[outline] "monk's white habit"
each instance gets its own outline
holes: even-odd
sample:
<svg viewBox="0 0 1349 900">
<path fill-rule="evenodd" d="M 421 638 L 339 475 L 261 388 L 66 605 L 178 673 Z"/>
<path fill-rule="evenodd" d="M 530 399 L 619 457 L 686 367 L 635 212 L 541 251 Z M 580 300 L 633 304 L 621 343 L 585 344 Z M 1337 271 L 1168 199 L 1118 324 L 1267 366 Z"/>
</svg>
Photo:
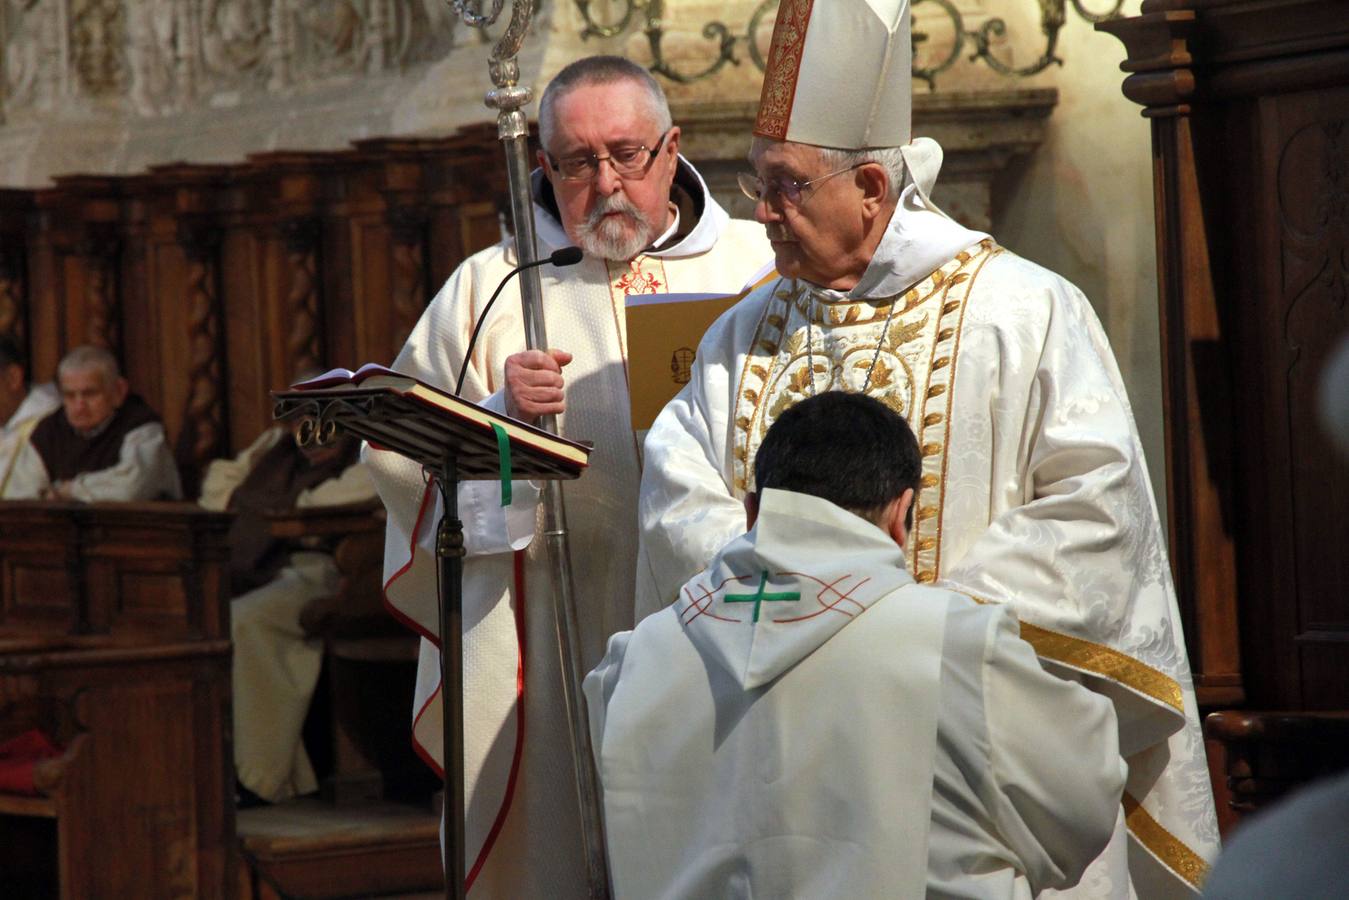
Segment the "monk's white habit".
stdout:
<svg viewBox="0 0 1349 900">
<path fill-rule="evenodd" d="M 514 502 L 503 509 L 498 484 L 478 481 L 461 488 L 459 502 L 467 549 L 463 581 L 464 722 L 467 868 L 474 895 L 508 898 L 585 896 L 586 890 L 575 786 L 561 686 L 547 553 L 542 541 L 532 543 L 539 491 L 524 481 L 513 484 Z M 685 160 L 675 182 L 693 198 L 697 223 L 681 222 L 682 239 L 618 264 L 587 255 L 576 267 L 541 269 L 548 343 L 575 355 L 565 370 L 567 410 L 558 420 L 563 435 L 595 443 L 588 472 L 565 488 L 581 635 L 581 661 L 586 670 L 600 660 L 608 636 L 631 626 L 639 452 L 630 424 L 626 370 L 625 298 L 629 293 L 737 291 L 773 258 L 760 225 L 729 219 Z M 390 453 L 366 451 L 389 516 L 385 558 L 387 599 L 393 611 L 423 635 L 413 727 L 415 744 L 427 761 L 439 770 L 442 752 L 434 534 L 440 502 L 427 493 L 420 468 Z M 466 259 L 432 301 L 392 368 L 451 391 L 473 323 L 498 283 L 517 262 L 508 241 Z M 505 288 L 488 317 L 468 368 L 463 395 L 504 412 L 503 369 L 505 357 L 526 349 L 517 280 Z M 540 256 L 571 244 L 554 212 L 535 204 Z M 542 176 L 535 172 L 535 197 L 541 197 Z"/>
<path fill-rule="evenodd" d="M 13 469 L 19 455 L 33 430 L 42 418 L 61 407 L 61 398 L 55 384 L 34 384 L 10 418 L 0 426 L 0 498 L 13 499 L 25 490 L 16 486 L 15 494 L 11 495 L 9 486 Z"/>
<path fill-rule="evenodd" d="M 117 463 L 106 468 L 80 473 L 68 481 L 71 499 L 83 502 L 128 502 L 167 499 L 176 500 L 182 497 L 180 475 L 162 423 L 154 420 L 129 430 L 122 440 Z M 26 437 L 21 443 L 7 476 L 4 493 L 5 499 L 32 499 L 40 497 L 52 484 L 51 476 L 40 454 Z"/>
<path fill-rule="evenodd" d="M 611 639 L 606 659 L 584 682 L 604 798 L 607 839 L 616 897 L 628 898 L 755 897 L 1030 897 L 1043 889 L 1073 885 L 1110 839 L 1117 819 L 1125 772 L 1109 700 L 1044 671 L 1005 604 L 982 604 L 952 591 L 917 585 L 905 569 L 903 551 L 878 527 L 816 496 L 766 489 L 755 528 L 732 542 L 682 590 L 674 604 Z"/>
<path fill-rule="evenodd" d="M 1193 894 L 1217 851 L 1218 833 L 1183 636 L 1155 504 L 1128 398 L 1106 338 L 1088 301 L 1073 285 L 935 212 L 926 197 L 941 157 L 933 142 L 920 140 L 904 151 L 924 190 L 909 182 L 871 264 L 847 295 L 782 278 L 753 293 L 717 321 L 701 342 L 690 382 L 659 416 L 647 438 L 640 504 L 639 617 L 674 600 L 677 589 L 743 527 L 741 503 L 763 435 L 781 411 L 812 393 L 834 389 L 863 390 L 905 415 L 923 448 L 924 476 L 909 549 L 910 569 L 919 583 L 939 582 L 978 597 L 1011 603 L 1029 643 L 1064 677 L 1077 678 L 1115 702 L 1129 778 L 1123 805 L 1127 826 L 1083 879 L 1076 897 L 1130 897 L 1164 897 Z"/>
<path fill-rule="evenodd" d="M 236 774 L 242 786 L 273 804 L 319 790 L 319 784 L 303 741 L 303 726 L 322 670 L 323 640 L 309 637 L 300 625 L 300 614 L 311 601 L 338 593 L 341 575 L 330 552 L 296 551 L 271 581 L 231 599 L 233 749 Z M 226 511 L 231 497 L 278 441 L 294 439 L 286 427 L 270 427 L 234 458 L 213 460 L 204 473 L 199 504 L 207 510 Z M 354 463 L 339 475 L 298 493 L 294 503 L 295 510 L 363 503 L 374 500 L 375 492 L 367 467 Z"/>
</svg>

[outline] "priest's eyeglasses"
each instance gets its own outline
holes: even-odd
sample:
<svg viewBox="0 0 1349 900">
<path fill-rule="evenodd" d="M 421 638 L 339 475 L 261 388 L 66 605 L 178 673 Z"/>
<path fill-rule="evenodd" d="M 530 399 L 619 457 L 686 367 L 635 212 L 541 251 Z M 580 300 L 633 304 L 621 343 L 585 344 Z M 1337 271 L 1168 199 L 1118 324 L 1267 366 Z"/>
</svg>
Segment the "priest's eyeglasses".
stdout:
<svg viewBox="0 0 1349 900">
<path fill-rule="evenodd" d="M 818 184 L 837 175 L 856 169 L 870 162 L 865 161 L 804 181 L 799 181 L 780 175 L 765 179 L 750 173 L 740 173 L 737 177 L 738 184 L 744 195 L 757 203 L 761 201 L 770 202 L 776 197 L 788 205 L 797 206 L 802 202 L 805 191 L 809 186 Z"/>
<path fill-rule="evenodd" d="M 604 155 L 590 154 L 556 158 L 545 151 L 546 157 L 553 169 L 565 180 L 588 181 L 597 175 L 601 161 L 608 161 L 616 174 L 621 177 L 639 179 L 644 178 L 649 170 L 655 157 L 669 136 L 670 130 L 666 130 L 658 139 L 654 148 L 648 148 L 643 145 L 613 147 Z"/>
</svg>

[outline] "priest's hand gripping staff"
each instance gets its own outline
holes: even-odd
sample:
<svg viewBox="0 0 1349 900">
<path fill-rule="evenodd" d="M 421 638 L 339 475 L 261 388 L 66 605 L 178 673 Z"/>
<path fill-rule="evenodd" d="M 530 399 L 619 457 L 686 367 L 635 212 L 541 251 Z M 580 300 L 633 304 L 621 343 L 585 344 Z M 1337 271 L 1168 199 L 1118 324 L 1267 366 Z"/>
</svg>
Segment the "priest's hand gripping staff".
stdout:
<svg viewBox="0 0 1349 900">
<path fill-rule="evenodd" d="M 517 275 L 528 269 L 550 264 L 559 268 L 578 264 L 583 259 L 583 252 L 577 247 L 565 247 L 553 252 L 550 257 L 520 264 L 503 277 L 484 307 L 473 327 L 456 380 L 454 394 L 461 394 L 468 366 L 472 357 L 472 353 L 482 327 L 494 303 L 507 283 Z"/>
<path fill-rule="evenodd" d="M 546 481 L 543 496 L 545 523 L 543 534 L 553 572 L 553 591 L 562 679 L 577 786 L 584 853 L 591 898 L 607 898 L 609 893 L 598 785 L 593 765 L 588 725 L 582 705 L 579 636 L 562 485 L 558 480 Z M 505 149 L 517 259 L 522 266 L 538 260 L 529 177 L 528 124 L 522 108 L 533 99 L 531 89 L 519 85 L 518 56 L 538 0 L 513 0 L 510 22 L 489 58 L 489 72 L 495 87 L 484 97 L 487 106 L 498 110 L 498 135 Z M 525 339 L 530 349 L 547 349 L 539 268 L 533 266 L 520 273 Z M 455 11 L 472 27 L 489 27 L 497 22 L 506 0 L 492 0 L 490 13 L 482 14 L 482 0 L 452 0 Z M 555 416 L 545 415 L 537 423 L 542 430 L 557 433 Z M 461 840 L 454 870 L 462 891 L 463 849 Z M 445 679 L 442 671 L 442 684 L 458 683 Z M 462 832 L 462 812 L 458 829 Z"/>
</svg>

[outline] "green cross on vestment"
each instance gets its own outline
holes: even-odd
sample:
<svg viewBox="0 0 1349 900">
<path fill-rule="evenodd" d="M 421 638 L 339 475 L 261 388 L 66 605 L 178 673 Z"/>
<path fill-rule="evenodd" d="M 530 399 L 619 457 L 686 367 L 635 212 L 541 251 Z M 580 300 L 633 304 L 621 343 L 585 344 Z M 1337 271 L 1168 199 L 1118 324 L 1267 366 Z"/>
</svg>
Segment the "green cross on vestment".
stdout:
<svg viewBox="0 0 1349 900">
<path fill-rule="evenodd" d="M 761 578 L 756 593 L 752 594 L 725 595 L 724 600 L 729 603 L 744 602 L 754 602 L 752 621 L 758 623 L 760 614 L 761 603 L 765 601 L 799 601 L 800 597 L 799 592 L 785 592 L 765 593 L 768 576 L 767 570 L 761 570 Z"/>
</svg>

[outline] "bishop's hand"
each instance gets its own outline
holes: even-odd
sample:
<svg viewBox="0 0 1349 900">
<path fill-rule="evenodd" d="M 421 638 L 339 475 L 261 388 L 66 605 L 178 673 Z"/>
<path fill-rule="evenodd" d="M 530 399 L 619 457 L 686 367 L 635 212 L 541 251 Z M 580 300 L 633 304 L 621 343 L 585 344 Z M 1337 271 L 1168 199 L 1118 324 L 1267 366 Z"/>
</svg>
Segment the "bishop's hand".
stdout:
<svg viewBox="0 0 1349 900">
<path fill-rule="evenodd" d="M 507 415 L 531 423 L 535 422 L 540 416 L 561 414 L 565 411 L 564 382 L 561 369 L 573 359 L 572 354 L 562 350 L 552 349 L 547 351 L 530 350 L 510 355 L 505 362 L 505 394 Z"/>
</svg>

